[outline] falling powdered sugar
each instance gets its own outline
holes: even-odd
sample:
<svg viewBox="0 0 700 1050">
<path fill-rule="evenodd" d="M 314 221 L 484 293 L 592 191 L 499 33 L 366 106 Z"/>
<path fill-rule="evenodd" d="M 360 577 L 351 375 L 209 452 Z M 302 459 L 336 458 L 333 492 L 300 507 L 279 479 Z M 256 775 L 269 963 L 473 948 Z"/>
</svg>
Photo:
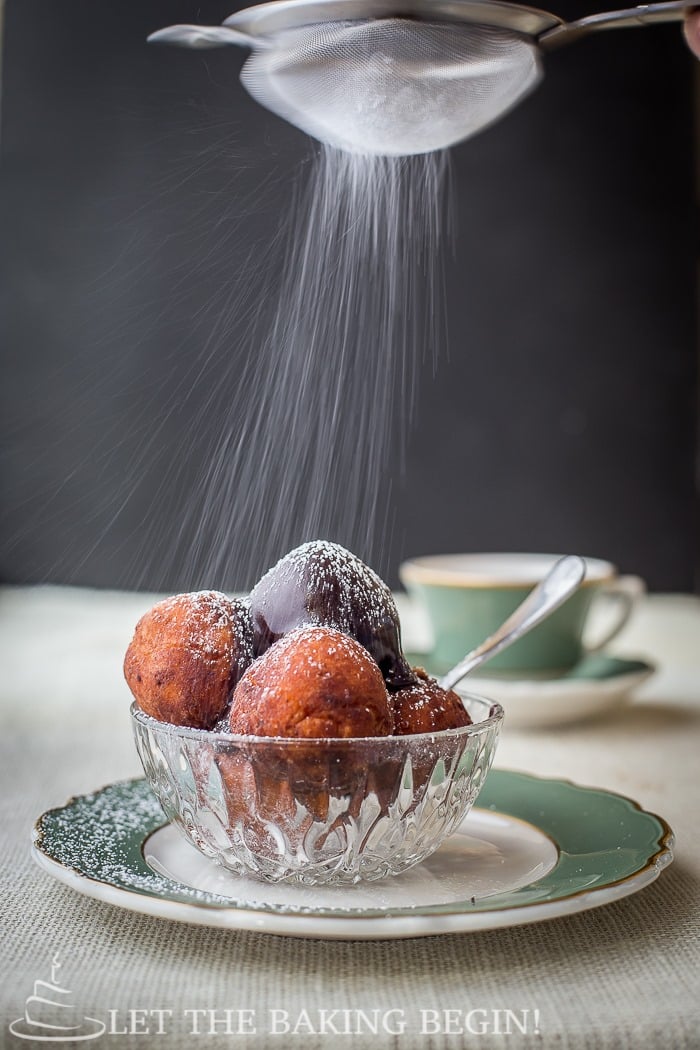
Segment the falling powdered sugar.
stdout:
<svg viewBox="0 0 700 1050">
<path fill-rule="evenodd" d="M 171 552 L 188 587 L 208 579 L 229 590 L 245 590 L 283 552 L 312 537 L 330 535 L 379 565 L 385 557 L 391 507 L 390 461 L 397 451 L 400 460 L 416 396 L 418 368 L 426 354 L 436 356 L 442 336 L 441 269 L 442 192 L 447 168 L 446 156 L 387 157 L 353 154 L 323 146 L 308 167 L 306 181 L 293 208 L 283 273 L 272 311 L 255 325 L 243 356 L 224 368 L 221 380 L 230 396 L 225 423 L 204 471 L 184 509 L 177 549 Z M 258 308 L 264 313 L 264 294 Z"/>
</svg>

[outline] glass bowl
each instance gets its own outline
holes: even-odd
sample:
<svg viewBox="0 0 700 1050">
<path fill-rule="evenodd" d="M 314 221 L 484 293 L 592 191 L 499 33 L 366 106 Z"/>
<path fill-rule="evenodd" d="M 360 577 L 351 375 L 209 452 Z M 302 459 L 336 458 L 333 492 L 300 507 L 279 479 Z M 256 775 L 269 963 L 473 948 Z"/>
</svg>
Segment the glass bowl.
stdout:
<svg viewBox="0 0 700 1050">
<path fill-rule="evenodd" d="M 399 874 L 430 856 L 463 819 L 477 797 L 492 762 L 503 717 L 501 706 L 473 694 L 462 697 L 474 725 L 437 733 L 367 738 L 333 739 L 265 738 L 200 730 L 156 721 L 133 704 L 131 709 L 136 745 L 147 777 L 168 818 L 201 852 L 235 873 L 253 875 L 270 882 L 351 883 Z"/>
</svg>

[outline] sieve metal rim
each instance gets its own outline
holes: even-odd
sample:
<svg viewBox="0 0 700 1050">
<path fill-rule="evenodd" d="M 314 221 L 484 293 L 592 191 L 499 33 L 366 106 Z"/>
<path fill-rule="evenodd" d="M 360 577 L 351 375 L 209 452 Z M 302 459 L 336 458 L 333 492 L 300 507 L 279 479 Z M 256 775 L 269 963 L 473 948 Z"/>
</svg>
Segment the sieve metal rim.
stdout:
<svg viewBox="0 0 700 1050">
<path fill-rule="evenodd" d="M 257 52 L 284 47 L 285 34 L 297 39 L 295 31 L 319 33 L 324 25 L 370 26 L 392 21 L 436 26 L 461 28 L 476 27 L 511 40 L 518 38 L 531 50 L 541 77 L 538 56 L 599 30 L 634 27 L 683 20 L 688 10 L 698 4 L 698 0 L 654 0 L 621 10 L 601 12 L 569 23 L 548 12 L 503 0 L 270 0 L 230 15 L 220 27 L 172 26 L 149 35 L 149 40 L 199 47 L 216 47 L 234 44 L 253 48 L 253 60 Z M 270 105 L 270 98 L 253 90 L 242 74 L 241 78 L 251 94 L 265 106 L 314 137 L 326 142 L 326 133 L 319 134 L 317 121 L 299 123 L 300 106 L 290 109 L 282 98 L 280 106 Z M 509 106 L 491 118 L 488 123 L 500 117 L 527 93 L 527 84 L 519 95 L 513 95 Z M 461 139 L 453 138 L 440 148 L 454 144 Z M 481 129 L 476 127 L 461 138 Z"/>
<path fill-rule="evenodd" d="M 392 17 L 428 21 L 432 23 L 449 22 L 460 24 L 478 24 L 486 27 L 503 29 L 528 38 L 532 44 L 541 35 L 563 27 L 567 24 L 557 16 L 539 9 L 497 0 L 271 0 L 269 2 L 246 8 L 233 14 L 224 20 L 223 25 L 255 38 L 263 38 L 285 30 L 326 22 L 372 20 L 379 20 Z"/>
</svg>

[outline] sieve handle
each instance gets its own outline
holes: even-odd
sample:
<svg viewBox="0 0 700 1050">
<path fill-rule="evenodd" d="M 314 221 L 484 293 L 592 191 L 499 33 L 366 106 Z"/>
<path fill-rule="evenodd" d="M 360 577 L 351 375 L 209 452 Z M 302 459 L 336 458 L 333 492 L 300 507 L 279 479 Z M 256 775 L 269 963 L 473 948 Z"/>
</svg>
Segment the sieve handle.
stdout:
<svg viewBox="0 0 700 1050">
<path fill-rule="evenodd" d="M 570 43 L 593 32 L 610 29 L 627 28 L 670 22 L 683 21 L 687 13 L 698 5 L 699 0 L 670 0 L 670 2 L 651 3 L 616 11 L 603 12 L 572 22 L 563 24 L 545 32 L 538 39 L 538 43 L 543 50 L 552 50 L 564 44 Z"/>
<path fill-rule="evenodd" d="M 147 38 L 148 43 L 162 43 L 199 49 L 207 49 L 233 45 L 249 47 L 259 47 L 261 42 L 237 30 L 224 26 L 189 25 L 183 24 L 166 27 L 151 33 Z"/>
</svg>

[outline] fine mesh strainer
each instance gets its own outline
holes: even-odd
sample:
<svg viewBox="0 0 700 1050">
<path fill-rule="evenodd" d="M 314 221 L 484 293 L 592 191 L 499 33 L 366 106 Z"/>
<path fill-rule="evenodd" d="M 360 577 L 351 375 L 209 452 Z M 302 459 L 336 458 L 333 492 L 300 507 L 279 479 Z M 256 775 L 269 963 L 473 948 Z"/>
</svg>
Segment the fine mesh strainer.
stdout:
<svg viewBox="0 0 700 1050">
<path fill-rule="evenodd" d="M 410 155 L 443 149 L 467 138 L 501 117 L 535 87 L 542 76 L 541 54 L 598 30 L 680 20 L 699 0 L 676 0 L 594 15 L 567 24 L 553 14 L 496 0 L 276 0 L 235 13 L 220 26 L 172 26 L 153 33 L 148 40 L 202 48 L 235 44 L 252 48 L 240 76 L 251 95 L 264 106 L 317 139 L 346 151 L 383 155 Z"/>
</svg>

